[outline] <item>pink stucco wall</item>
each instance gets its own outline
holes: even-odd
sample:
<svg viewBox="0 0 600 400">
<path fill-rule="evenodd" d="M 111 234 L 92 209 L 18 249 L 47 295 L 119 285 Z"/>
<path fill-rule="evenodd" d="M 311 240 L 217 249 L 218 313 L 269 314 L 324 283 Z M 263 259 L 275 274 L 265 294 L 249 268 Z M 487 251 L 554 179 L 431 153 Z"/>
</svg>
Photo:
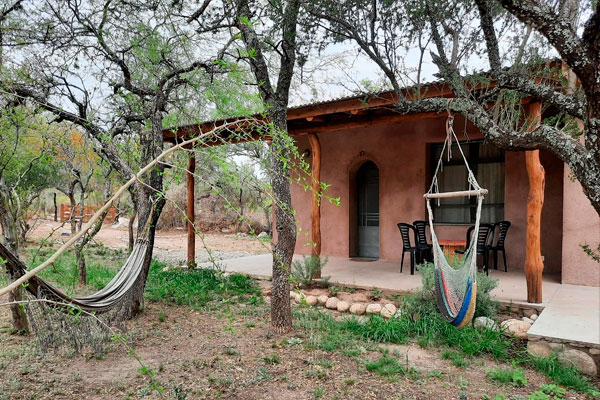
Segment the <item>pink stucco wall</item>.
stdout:
<svg viewBox="0 0 600 400">
<path fill-rule="evenodd" d="M 372 160 L 380 169 L 380 260 L 400 261 L 402 253 L 402 245 L 396 224 L 426 218 L 425 204 L 422 196 L 428 184 L 429 174 L 428 143 L 441 143 L 445 138 L 444 117 L 390 125 L 379 125 L 367 128 L 323 133 L 318 135 L 322 152 L 322 181 L 331 185 L 326 195 L 340 198 L 342 206 L 337 206 L 324 199 L 321 210 L 322 255 L 346 257 L 351 255 L 351 180 L 352 173 L 366 160 Z M 523 269 L 525 255 L 525 219 L 528 184 L 523 153 L 506 152 L 505 177 L 505 218 L 513 223 L 508 235 L 507 250 L 509 269 Z M 542 152 L 541 158 L 546 171 L 546 196 L 543 214 L 542 252 L 545 258 L 545 273 L 561 273 L 563 206 L 562 198 L 563 184 L 563 164 L 551 154 Z M 292 188 L 293 205 L 296 210 L 300 232 L 296 249 L 296 253 L 309 254 L 311 193 L 295 183 Z M 440 225 L 435 228 L 440 239 L 464 239 L 467 226 Z M 463 119 L 456 117 L 455 126 L 459 138 L 463 138 L 465 123 Z M 468 123 L 465 128 L 470 139 L 480 138 L 479 132 Z M 298 136 L 298 146 L 301 153 L 310 147 L 306 138 Z"/>
<path fill-rule="evenodd" d="M 578 182 L 572 180 L 569 174 L 569 169 L 565 166 L 564 184 L 563 220 L 562 257 L 563 264 L 562 273 L 562 283 L 595 286 L 600 286 L 600 264 L 594 261 L 581 250 L 580 244 L 588 244 L 592 249 L 597 249 L 600 242 L 600 218 L 591 205 Z"/>
</svg>

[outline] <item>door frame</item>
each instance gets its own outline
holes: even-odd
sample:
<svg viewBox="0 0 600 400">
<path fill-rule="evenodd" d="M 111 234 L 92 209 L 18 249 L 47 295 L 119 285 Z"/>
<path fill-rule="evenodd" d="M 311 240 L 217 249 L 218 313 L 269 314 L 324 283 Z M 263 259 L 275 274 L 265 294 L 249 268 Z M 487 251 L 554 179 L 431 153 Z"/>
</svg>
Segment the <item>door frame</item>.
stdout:
<svg viewBox="0 0 600 400">
<path fill-rule="evenodd" d="M 382 219 L 381 208 L 381 199 L 383 184 L 381 162 L 372 154 L 361 151 L 359 155 L 352 160 L 348 168 L 347 177 L 348 175 L 348 219 L 349 223 L 348 238 L 348 257 L 358 257 L 358 212 L 357 173 L 362 165 L 369 161 L 373 162 L 377 167 L 379 171 L 379 208 L 380 214 L 379 233 L 379 259 L 382 259 L 381 232 Z"/>
</svg>

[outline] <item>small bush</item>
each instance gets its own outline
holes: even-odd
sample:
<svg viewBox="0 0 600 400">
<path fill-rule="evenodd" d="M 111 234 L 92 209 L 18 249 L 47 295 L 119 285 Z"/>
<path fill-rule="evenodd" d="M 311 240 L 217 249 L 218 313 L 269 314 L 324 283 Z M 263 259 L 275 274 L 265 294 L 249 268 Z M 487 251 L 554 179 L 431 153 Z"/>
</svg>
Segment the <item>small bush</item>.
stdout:
<svg viewBox="0 0 600 400">
<path fill-rule="evenodd" d="M 329 259 L 316 256 L 307 257 L 303 256 L 302 260 L 296 260 L 292 262 L 292 267 L 291 278 L 292 282 L 298 284 L 303 287 L 310 287 L 313 283 L 314 277 L 320 274 L 323 268 L 327 263 Z M 326 280 L 328 278 L 322 278 Z"/>
</svg>

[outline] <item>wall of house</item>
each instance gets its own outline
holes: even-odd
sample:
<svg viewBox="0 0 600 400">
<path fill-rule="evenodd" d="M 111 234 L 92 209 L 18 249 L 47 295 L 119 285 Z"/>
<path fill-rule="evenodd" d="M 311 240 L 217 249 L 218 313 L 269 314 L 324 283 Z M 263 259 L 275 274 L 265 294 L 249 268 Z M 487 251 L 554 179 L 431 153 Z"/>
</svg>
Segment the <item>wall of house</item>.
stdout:
<svg viewBox="0 0 600 400">
<path fill-rule="evenodd" d="M 569 169 L 565 166 L 564 183 L 563 222 L 562 257 L 563 266 L 562 271 L 562 283 L 595 286 L 600 286 L 600 264 L 591 259 L 581 248 L 579 244 L 587 244 L 593 249 L 597 249 L 600 242 L 600 218 L 585 195 L 579 183 L 571 179 Z"/>
<path fill-rule="evenodd" d="M 379 167 L 380 179 L 380 260 L 400 261 L 402 254 L 402 244 L 396 223 L 427 218 L 423 195 L 429 182 L 429 165 L 428 144 L 444 142 L 445 134 L 445 117 L 404 122 L 399 124 L 323 133 L 318 135 L 321 144 L 322 156 L 321 180 L 330 185 L 326 195 L 340 198 L 342 206 L 336 206 L 323 199 L 321 211 L 322 255 L 349 257 L 353 251 L 352 245 L 351 208 L 354 189 L 350 178 L 364 161 L 371 160 Z M 525 254 L 525 224 L 528 183 L 523 153 L 506 152 L 505 218 L 513 223 L 508 235 L 507 250 L 509 269 L 523 269 Z M 549 153 L 542 153 L 541 158 L 546 170 L 546 201 L 543 214 L 542 250 L 546 259 L 546 272 L 559 273 L 561 266 L 561 250 L 563 170 L 563 164 Z M 293 205 L 296 210 L 301 232 L 297 243 L 296 252 L 304 254 L 309 254 L 311 193 L 295 183 L 292 189 Z M 435 230 L 440 239 L 465 239 L 467 226 L 453 225 L 438 225 Z M 470 139 L 482 138 L 476 129 L 457 116 L 454 126 L 460 139 L 464 138 L 465 130 Z M 300 152 L 310 148 L 307 140 L 300 135 L 298 142 Z"/>
</svg>

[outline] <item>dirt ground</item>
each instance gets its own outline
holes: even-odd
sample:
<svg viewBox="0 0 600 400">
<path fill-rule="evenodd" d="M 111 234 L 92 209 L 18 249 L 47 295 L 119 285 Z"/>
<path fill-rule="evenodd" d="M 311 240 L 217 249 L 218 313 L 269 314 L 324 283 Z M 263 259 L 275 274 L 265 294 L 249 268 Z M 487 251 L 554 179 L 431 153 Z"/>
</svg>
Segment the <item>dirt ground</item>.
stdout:
<svg viewBox="0 0 600 400">
<path fill-rule="evenodd" d="M 527 370 L 528 387 L 520 388 L 492 382 L 486 376 L 486 369 L 498 367 L 496 360 L 478 357 L 469 367 L 459 368 L 442 358 L 439 349 L 422 349 L 415 344 L 382 346 L 419 372 L 414 377 L 381 376 L 366 370 L 363 362 L 377 359 L 381 355 L 376 346 L 362 349 L 360 357 L 350 357 L 338 352 L 327 352 L 304 347 L 313 333 L 299 328 L 289 336 L 274 336 L 269 329 L 268 304 L 253 306 L 239 304 L 229 311 L 192 311 L 185 307 L 168 306 L 158 303 L 150 303 L 143 314 L 129 323 L 128 335 L 133 339 L 133 347 L 144 365 L 155 372 L 154 377 L 141 374 L 139 364 L 126 347 L 113 344 L 105 355 L 40 355 L 32 338 L 0 333 L 0 399 L 95 399 L 146 398 L 182 398 L 182 392 L 190 399 L 354 399 L 424 399 L 483 398 L 501 393 L 523 399 L 548 379 Z M 9 326 L 8 310 L 3 307 L 0 311 L 0 330 Z M 569 393 L 568 399 L 581 399 L 581 395 Z M 153 388 L 164 390 L 161 395 Z"/>
<path fill-rule="evenodd" d="M 0 306 L 0 399 L 125 399 L 129 398 L 202 399 L 444 399 L 482 399 L 504 394 L 507 399 L 525 399 L 549 379 L 534 371 L 526 369 L 527 387 L 518 387 L 491 381 L 485 372 L 490 369 L 511 366 L 488 357 L 470 358 L 467 366 L 458 367 L 442 356 L 442 348 L 421 348 L 417 344 L 399 345 L 381 345 L 366 342 L 358 347 L 350 347 L 330 352 L 319 350 L 310 345 L 320 333 L 296 326 L 293 332 L 285 336 L 275 335 L 270 328 L 269 303 L 253 305 L 233 302 L 211 303 L 199 312 L 188 307 L 148 302 L 143 313 L 128 323 L 126 334 L 129 343 L 110 342 L 102 354 L 76 354 L 68 352 L 41 354 L 33 336 L 24 337 L 11 334 L 10 313 L 8 308 Z M 265 248 L 258 241 L 223 235 L 207 235 L 206 239 L 214 248 L 224 251 L 262 252 Z M 384 350 L 415 373 L 407 374 L 380 375 L 365 368 L 365 363 L 379 359 Z M 104 227 L 96 239 L 111 247 L 125 247 L 127 230 Z M 163 249 L 185 250 L 184 233 L 176 231 L 159 233 L 156 244 Z M 46 237 L 57 224 L 44 221 L 32 234 L 35 239 Z M 584 399 L 583 395 L 570 391 L 564 399 Z M 368 290 L 341 294 L 349 296 L 369 296 Z M 330 313 L 336 318 L 346 318 L 338 312 L 319 309 Z M 259 286 L 266 291 L 270 282 L 260 281 Z M 152 373 L 141 373 L 142 364 Z M 382 298 L 391 300 L 392 296 L 382 292 Z M 55 232 L 56 238 L 67 228 Z M 130 354 L 132 348 L 140 361 Z M 305 310 L 295 305 L 294 310 Z"/>
<path fill-rule="evenodd" d="M 224 259 L 271 252 L 270 243 L 259 241 L 256 237 L 231 234 L 205 234 L 196 236 L 197 263 L 205 262 L 208 258 L 206 247 L 211 251 L 216 259 Z M 155 257 L 167 263 L 176 263 L 186 259 L 187 243 L 187 233 L 183 230 L 157 231 L 154 250 Z M 48 238 L 64 241 L 68 240 L 69 236 L 63 236 L 70 233 L 70 225 L 48 220 L 39 220 L 35 222 L 34 229 L 28 234 L 28 240 L 35 241 Z M 100 242 L 109 248 L 126 248 L 128 241 L 128 232 L 126 227 L 120 227 L 116 228 L 106 223 L 93 240 Z"/>
</svg>

